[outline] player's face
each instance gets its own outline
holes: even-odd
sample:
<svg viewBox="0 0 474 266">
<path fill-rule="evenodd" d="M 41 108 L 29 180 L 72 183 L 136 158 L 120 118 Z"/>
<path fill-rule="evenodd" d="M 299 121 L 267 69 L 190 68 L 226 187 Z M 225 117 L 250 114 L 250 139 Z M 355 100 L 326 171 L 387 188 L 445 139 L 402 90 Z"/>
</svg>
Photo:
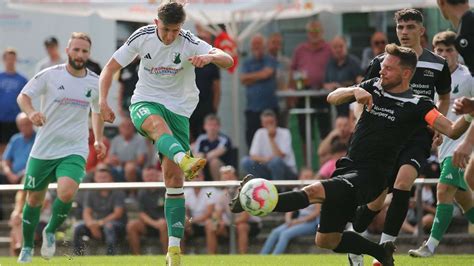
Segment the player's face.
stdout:
<svg viewBox="0 0 474 266">
<path fill-rule="evenodd" d="M 169 45 L 174 42 L 174 41 L 177 37 L 178 36 L 181 29 L 182 24 L 165 24 L 160 21 L 161 20 L 155 19 L 155 23 L 157 27 L 158 31 L 158 34 L 161 40 L 165 45 Z"/>
<path fill-rule="evenodd" d="M 384 89 L 385 90 L 389 91 L 402 83 L 402 69 L 399 63 L 400 63 L 400 59 L 397 57 L 391 55 L 387 55 L 382 63 L 380 72 L 380 76 L 382 81 L 381 84 Z"/>
<path fill-rule="evenodd" d="M 90 55 L 90 45 L 88 41 L 81 39 L 71 39 L 68 46 L 66 50 L 68 57 L 68 64 L 72 67 L 77 70 L 85 69 L 85 65 Z"/>
<path fill-rule="evenodd" d="M 454 45 L 448 46 L 447 46 L 443 44 L 437 44 L 434 48 L 434 52 L 438 55 L 446 59 L 449 67 L 450 69 L 458 64 L 458 53 Z"/>
<path fill-rule="evenodd" d="M 419 23 L 413 20 L 405 21 L 401 20 L 397 22 L 396 30 L 397 36 L 401 46 L 413 48 L 419 46 L 421 37 L 424 33 L 424 27 Z"/>
</svg>

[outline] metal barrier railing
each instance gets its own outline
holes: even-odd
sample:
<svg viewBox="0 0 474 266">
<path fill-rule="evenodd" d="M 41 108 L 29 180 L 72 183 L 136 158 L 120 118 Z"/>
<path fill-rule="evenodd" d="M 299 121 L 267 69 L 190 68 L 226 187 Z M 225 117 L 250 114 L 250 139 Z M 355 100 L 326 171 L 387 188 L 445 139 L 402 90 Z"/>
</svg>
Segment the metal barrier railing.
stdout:
<svg viewBox="0 0 474 266">
<path fill-rule="evenodd" d="M 80 183 L 79 190 L 119 189 L 142 189 L 161 188 L 165 188 L 164 182 L 123 182 L 119 183 Z M 423 214 L 422 205 L 422 186 L 426 184 L 430 185 L 434 185 L 438 183 L 438 179 L 424 179 L 420 178 L 415 180 L 416 194 L 417 195 L 416 202 L 418 227 L 417 238 L 418 244 L 421 244 L 423 240 L 423 226 L 421 222 Z M 240 181 L 194 181 L 190 182 L 186 182 L 184 187 L 209 187 L 224 188 L 235 187 L 239 186 Z M 271 181 L 275 186 L 292 187 L 308 185 L 314 183 L 316 180 L 280 180 L 278 181 Z M 235 254 L 236 250 L 235 227 L 230 225 L 230 253 Z M 23 190 L 23 184 L 17 184 L 15 185 L 0 185 L 0 192 Z M 57 189 L 57 183 L 49 184 L 49 189 Z"/>
</svg>

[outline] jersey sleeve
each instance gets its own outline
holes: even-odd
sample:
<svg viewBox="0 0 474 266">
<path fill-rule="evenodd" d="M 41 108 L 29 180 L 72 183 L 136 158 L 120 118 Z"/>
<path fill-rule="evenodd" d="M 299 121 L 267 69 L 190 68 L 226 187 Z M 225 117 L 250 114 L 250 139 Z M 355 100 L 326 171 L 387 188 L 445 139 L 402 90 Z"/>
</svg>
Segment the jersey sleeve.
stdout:
<svg viewBox="0 0 474 266">
<path fill-rule="evenodd" d="M 95 88 L 92 94 L 92 97 L 90 105 L 92 112 L 96 113 L 100 113 L 99 98 L 99 89 L 97 88 Z M 97 83 L 99 82 L 97 79 Z"/>
<path fill-rule="evenodd" d="M 186 35 L 190 36 L 190 38 L 196 40 L 194 41 L 190 41 L 190 45 L 194 46 L 194 55 L 201 55 L 208 54 L 211 50 L 215 49 L 215 48 L 211 46 L 211 45 L 195 36 L 191 33 L 189 31 Z"/>
<path fill-rule="evenodd" d="M 443 67 L 435 85 L 436 87 L 436 91 L 439 95 L 443 95 L 447 94 L 451 92 L 451 75 L 447 62 L 445 61 L 443 65 Z"/>
<path fill-rule="evenodd" d="M 364 81 L 367 80 L 381 76 L 380 75 L 379 73 L 381 69 L 381 60 L 379 57 L 375 57 L 370 63 L 365 73 L 364 77 Z"/>
<path fill-rule="evenodd" d="M 375 84 L 379 82 L 381 80 L 378 78 L 371 78 L 373 79 L 366 80 L 357 85 L 356 86 L 361 88 L 371 93 L 373 92 L 375 88 Z"/>
<path fill-rule="evenodd" d="M 21 92 L 27 95 L 31 98 L 33 99 L 45 94 L 46 90 L 47 78 L 49 72 L 49 68 L 44 70 L 36 74 L 23 88 Z"/>
<path fill-rule="evenodd" d="M 139 49 L 141 45 L 143 39 L 147 34 L 143 33 L 144 28 L 140 28 L 132 34 L 122 46 L 114 53 L 112 57 L 123 67 L 124 67 L 130 64 L 135 58 L 139 53 Z"/>
</svg>

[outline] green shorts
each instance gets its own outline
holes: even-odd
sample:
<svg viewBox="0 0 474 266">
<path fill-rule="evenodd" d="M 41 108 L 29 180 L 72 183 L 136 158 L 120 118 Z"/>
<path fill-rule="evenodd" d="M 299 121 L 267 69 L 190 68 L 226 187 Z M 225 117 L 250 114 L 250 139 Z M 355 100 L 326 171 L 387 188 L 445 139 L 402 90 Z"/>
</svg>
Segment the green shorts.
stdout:
<svg viewBox="0 0 474 266">
<path fill-rule="evenodd" d="M 157 115 L 163 118 L 170 129 L 173 135 L 186 151 L 190 151 L 189 138 L 189 120 L 187 117 L 174 113 L 169 110 L 163 105 L 158 103 L 148 102 L 138 102 L 130 105 L 129 109 L 131 118 L 134 125 L 138 132 L 143 136 L 148 137 L 141 127 L 144 121 L 151 115 Z"/>
<path fill-rule="evenodd" d="M 72 179 L 79 184 L 81 183 L 86 174 L 85 169 L 86 160 L 82 156 L 76 155 L 71 155 L 58 159 L 46 160 L 38 159 L 31 157 L 29 157 L 26 169 L 24 188 L 26 190 L 37 191 L 41 191 L 48 187 L 49 184 L 56 182 L 58 178 L 66 176 Z"/>
<path fill-rule="evenodd" d="M 446 157 L 443 161 L 441 165 L 441 172 L 439 181 L 440 183 L 450 185 L 462 190 L 465 191 L 467 190 L 467 185 L 464 178 L 464 170 L 460 168 L 453 166 L 452 161 L 452 157 Z"/>
</svg>

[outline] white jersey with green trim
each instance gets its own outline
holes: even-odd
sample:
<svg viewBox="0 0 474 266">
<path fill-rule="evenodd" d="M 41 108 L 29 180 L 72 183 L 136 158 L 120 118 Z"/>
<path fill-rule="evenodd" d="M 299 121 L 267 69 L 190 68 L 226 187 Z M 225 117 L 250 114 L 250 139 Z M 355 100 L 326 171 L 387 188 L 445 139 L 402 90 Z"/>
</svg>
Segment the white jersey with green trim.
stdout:
<svg viewBox="0 0 474 266">
<path fill-rule="evenodd" d="M 46 69 L 40 72 L 26 84 L 21 92 L 33 99 L 37 99 L 43 95 L 44 99 L 40 110 L 45 116 L 45 124 L 38 129 L 37 136 L 30 155 L 35 158 L 45 160 L 62 158 L 71 155 L 79 155 L 87 159 L 89 151 L 88 141 L 89 133 L 89 124 L 88 122 L 90 109 L 96 113 L 100 112 L 98 101 L 99 97 L 98 82 L 98 76 L 91 71 L 87 70 L 87 75 L 83 77 L 76 77 L 71 75 L 66 68 L 66 64 L 61 64 Z"/>
<path fill-rule="evenodd" d="M 451 107 L 456 99 L 464 96 L 469 98 L 474 97 L 474 79 L 471 75 L 467 67 L 463 65 L 459 65 L 458 67 L 451 75 L 452 82 L 451 85 L 450 108 L 448 109 L 447 118 L 452 121 L 455 121 L 460 117 L 453 112 Z M 439 159 L 441 163 L 446 157 L 453 156 L 455 150 L 465 137 L 464 133 L 459 139 L 453 140 L 443 135 L 443 142 L 439 149 Z"/>
<path fill-rule="evenodd" d="M 212 46 L 196 37 L 190 32 L 182 29 L 173 43 L 166 45 L 159 39 L 155 25 L 149 25 L 141 28 L 134 32 L 122 46 L 114 53 L 113 58 L 123 67 L 127 66 L 137 55 L 141 58 L 138 74 L 139 78 L 131 100 L 131 104 L 145 101 L 163 104 L 167 109 L 175 113 L 186 117 L 190 117 L 196 107 L 199 100 L 199 93 L 195 81 L 195 68 L 188 60 L 191 56 L 207 54 L 214 48 Z"/>
</svg>

